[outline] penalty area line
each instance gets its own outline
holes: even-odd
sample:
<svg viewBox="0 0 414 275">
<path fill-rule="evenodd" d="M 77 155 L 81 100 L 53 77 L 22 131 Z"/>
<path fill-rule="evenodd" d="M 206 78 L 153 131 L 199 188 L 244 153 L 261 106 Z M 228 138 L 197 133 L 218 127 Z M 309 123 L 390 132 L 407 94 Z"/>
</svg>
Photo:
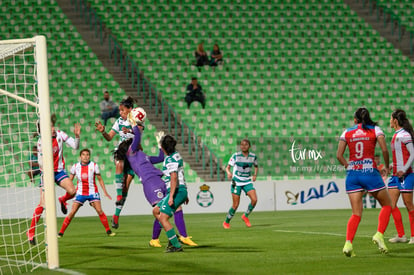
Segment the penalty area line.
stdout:
<svg viewBox="0 0 414 275">
<path fill-rule="evenodd" d="M 342 237 L 346 237 L 346 235 L 344 234 L 335 233 L 327 232 L 320 232 L 302 231 L 284 230 L 279 230 L 275 229 L 274 232 L 289 233 L 303 234 L 310 235 L 322 235 L 329 236 Z M 366 235 L 360 235 L 357 237 L 363 237 L 372 238 L 372 236 Z"/>
<path fill-rule="evenodd" d="M 31 261 L 16 260 L 12 260 L 5 258 L 0 257 L 0 261 L 2 261 L 13 262 L 18 264 L 31 265 L 36 267 L 33 269 L 39 268 L 48 269 L 48 268 L 47 264 L 42 263 L 38 263 Z M 52 269 L 50 270 L 60 272 L 62 273 L 72 275 L 86 275 L 86 274 L 76 271 L 68 269 L 60 268 L 55 268 L 57 269 Z"/>
<path fill-rule="evenodd" d="M 302 231 L 284 230 L 272 230 L 276 232 L 287 233 L 294 233 L 310 235 L 322 235 L 335 236 L 339 236 L 341 237 L 346 235 L 342 234 L 326 232 L 318 232 Z"/>
</svg>

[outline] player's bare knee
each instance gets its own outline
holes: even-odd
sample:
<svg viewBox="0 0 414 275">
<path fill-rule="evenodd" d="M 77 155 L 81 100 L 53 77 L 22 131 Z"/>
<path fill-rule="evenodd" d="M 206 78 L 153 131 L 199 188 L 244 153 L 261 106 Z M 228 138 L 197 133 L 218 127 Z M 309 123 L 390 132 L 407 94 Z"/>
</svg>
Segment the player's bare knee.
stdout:
<svg viewBox="0 0 414 275">
<path fill-rule="evenodd" d="M 404 204 L 409 212 L 413 210 L 414 210 L 414 205 L 412 201 L 413 200 L 410 200 L 404 199 Z"/>
<path fill-rule="evenodd" d="M 257 204 L 257 198 L 252 198 L 251 201 L 251 205 L 254 206 Z"/>
<path fill-rule="evenodd" d="M 159 218 L 160 223 L 164 225 L 165 222 L 166 224 L 167 220 L 168 222 L 169 216 L 162 213 L 160 213 Z"/>
<path fill-rule="evenodd" d="M 155 218 L 156 216 L 157 220 L 159 218 L 160 210 L 158 206 L 157 206 L 153 208 L 153 214 Z"/>
</svg>

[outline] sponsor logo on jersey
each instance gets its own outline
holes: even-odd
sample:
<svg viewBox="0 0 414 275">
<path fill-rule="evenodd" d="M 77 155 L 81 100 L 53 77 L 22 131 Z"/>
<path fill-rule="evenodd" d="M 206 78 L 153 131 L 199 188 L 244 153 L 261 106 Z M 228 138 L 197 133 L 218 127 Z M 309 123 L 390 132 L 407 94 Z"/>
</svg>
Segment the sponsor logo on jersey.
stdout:
<svg viewBox="0 0 414 275">
<path fill-rule="evenodd" d="M 88 173 L 82 173 L 81 176 L 82 180 L 87 180 L 88 178 Z"/>
<path fill-rule="evenodd" d="M 365 136 L 366 134 L 366 132 L 362 131 L 364 130 L 358 129 L 359 130 L 355 131 L 353 135 L 352 136 L 352 137 Z"/>
</svg>

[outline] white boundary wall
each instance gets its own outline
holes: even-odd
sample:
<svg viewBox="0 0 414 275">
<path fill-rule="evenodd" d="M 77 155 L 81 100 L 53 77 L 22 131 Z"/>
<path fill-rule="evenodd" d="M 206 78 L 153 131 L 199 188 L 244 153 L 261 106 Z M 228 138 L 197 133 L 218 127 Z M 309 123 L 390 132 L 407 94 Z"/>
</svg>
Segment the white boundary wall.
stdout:
<svg viewBox="0 0 414 275">
<path fill-rule="evenodd" d="M 254 184 L 257 191 L 258 201 L 255 211 L 301 210 L 310 209 L 350 209 L 350 205 L 348 199 L 345 189 L 344 179 L 330 180 L 322 179 L 324 180 L 303 180 L 261 181 Z M 209 207 L 201 207 L 197 201 L 197 194 L 201 192 L 200 187 L 204 183 L 189 183 L 188 188 L 190 201 L 188 205 L 184 205 L 184 213 L 226 213 L 231 205 L 230 182 L 210 182 L 205 184 L 211 188 L 209 190 L 215 199 Z M 121 215 L 148 215 L 152 213 L 150 205 L 147 202 L 143 194 L 142 185 L 133 183 L 130 188 L 126 203 Z M 113 185 L 106 185 L 107 189 L 113 200 L 111 201 L 101 194 L 101 199 L 104 211 L 108 217 L 113 216 L 115 208 L 114 204 L 116 196 L 116 192 Z M 0 207 L 2 214 L 2 219 L 31 215 L 36 205 L 33 205 L 33 209 L 28 209 L 28 213 L 21 213 L 22 209 L 8 209 L 7 205 L 3 204 L 5 200 L 0 200 Z M 95 210 L 87 204 L 78 211 L 77 216 L 96 216 Z M 240 206 L 238 211 L 244 211 L 247 207 L 250 199 L 242 193 Z M 56 187 L 57 197 L 64 194 L 63 189 Z M 61 205 L 57 205 L 57 217 L 64 217 L 59 209 Z M 0 190 L 3 195 L 7 194 L 7 190 Z M 400 199 L 398 206 L 404 207 Z M 32 188 L 38 187 L 32 187 L 30 188 L 22 188 L 28 191 Z M 33 202 L 38 202 L 39 198 L 35 198 Z M 20 198 L 7 198 L 18 200 Z M 13 194 L 8 194 L 8 196 L 13 196 Z"/>
</svg>

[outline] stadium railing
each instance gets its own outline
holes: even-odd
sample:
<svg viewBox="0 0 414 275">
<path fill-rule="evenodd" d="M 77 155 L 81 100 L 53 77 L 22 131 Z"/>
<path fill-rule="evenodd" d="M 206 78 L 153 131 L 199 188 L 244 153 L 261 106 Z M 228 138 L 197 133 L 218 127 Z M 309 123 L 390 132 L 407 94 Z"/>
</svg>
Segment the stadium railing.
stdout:
<svg viewBox="0 0 414 275">
<path fill-rule="evenodd" d="M 179 115 L 170 104 L 166 101 L 152 84 L 141 73 L 138 66 L 122 47 L 113 34 L 107 34 L 109 49 L 109 55 L 125 74 L 127 80 L 130 80 L 132 87 L 137 87 L 137 95 L 142 96 L 144 103 L 148 103 L 157 116 L 161 113 L 160 119 L 163 125 L 167 125 L 169 132 L 174 132 L 175 138 L 178 139 L 178 135 L 181 134 L 181 142 L 183 146 L 187 145 L 189 155 L 195 154 L 196 163 L 201 162 L 203 169 L 209 166 L 210 178 L 214 178 L 214 174 L 219 182 L 224 174 L 221 170 L 222 164 L 220 159 L 214 151 L 201 141 L 202 140 L 190 126 L 184 121 L 179 121 Z M 95 36 L 100 39 L 102 45 L 104 41 L 105 25 L 99 17 L 94 9 L 84 0 L 72 0 L 72 4 L 74 4 L 75 10 L 79 11 L 85 20 L 95 32 Z"/>
<path fill-rule="evenodd" d="M 407 9 L 407 5 L 402 4 L 401 9 L 396 6 L 400 3 L 392 3 L 392 1 L 384 0 L 361 0 L 364 7 L 368 3 L 371 16 L 374 12 L 376 13 L 378 22 L 381 20 L 381 12 L 383 13 L 383 17 L 384 27 L 388 26 L 387 25 L 387 19 L 389 19 L 391 26 L 391 35 L 395 33 L 397 27 L 398 40 L 402 40 L 403 28 L 409 35 L 410 51 L 410 55 L 414 55 L 414 24 L 412 21 L 412 15 L 414 14 L 414 10 Z M 402 8 L 404 12 L 408 10 L 408 14 L 404 15 L 401 15 Z"/>
</svg>

